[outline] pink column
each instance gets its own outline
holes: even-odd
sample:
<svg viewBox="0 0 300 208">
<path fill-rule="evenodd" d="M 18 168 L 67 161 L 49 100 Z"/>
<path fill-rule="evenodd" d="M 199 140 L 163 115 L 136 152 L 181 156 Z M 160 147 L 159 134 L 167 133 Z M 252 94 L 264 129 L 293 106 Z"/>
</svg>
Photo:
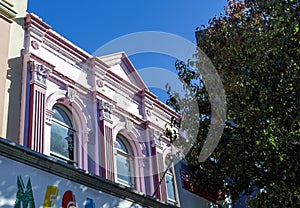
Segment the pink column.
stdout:
<svg viewBox="0 0 300 208">
<path fill-rule="evenodd" d="M 99 104 L 100 116 L 101 144 L 101 172 L 103 177 L 112 181 L 115 181 L 114 168 L 114 146 L 113 139 L 112 122 L 111 118 L 112 106 L 108 103 L 100 100 Z"/>
<path fill-rule="evenodd" d="M 30 91 L 29 114 L 29 130 L 28 143 L 28 147 L 35 151 L 43 153 L 44 145 L 44 133 L 45 111 L 45 102 L 46 84 L 46 80 L 50 70 L 41 65 L 34 62 L 30 62 L 31 77 L 30 86 Z"/>
</svg>

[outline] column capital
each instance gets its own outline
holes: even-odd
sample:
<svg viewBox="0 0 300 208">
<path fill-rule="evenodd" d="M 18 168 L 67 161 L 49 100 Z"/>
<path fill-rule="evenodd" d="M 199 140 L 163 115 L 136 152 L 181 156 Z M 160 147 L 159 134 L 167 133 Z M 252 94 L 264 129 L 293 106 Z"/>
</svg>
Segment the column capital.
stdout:
<svg viewBox="0 0 300 208">
<path fill-rule="evenodd" d="M 113 105 L 112 105 L 109 103 L 103 100 L 100 100 L 99 103 L 99 108 L 101 116 L 100 119 L 106 119 L 110 120 L 112 119 L 112 115 Z"/>
<path fill-rule="evenodd" d="M 31 83 L 38 83 L 44 87 L 46 87 L 46 82 L 48 75 L 49 77 L 50 69 L 47 68 L 43 65 L 35 63 L 37 62 L 32 61 L 31 63 L 30 61 L 31 78 Z"/>
</svg>

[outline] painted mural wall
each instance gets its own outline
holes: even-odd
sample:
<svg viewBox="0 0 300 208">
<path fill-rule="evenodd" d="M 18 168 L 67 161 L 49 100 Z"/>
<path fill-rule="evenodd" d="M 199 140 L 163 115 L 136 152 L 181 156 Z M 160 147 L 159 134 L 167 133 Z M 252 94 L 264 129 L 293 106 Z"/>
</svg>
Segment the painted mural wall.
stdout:
<svg viewBox="0 0 300 208">
<path fill-rule="evenodd" d="M 75 208 L 79 207 L 86 208 L 109 208 L 113 207 L 126 208 L 140 208 L 142 206 L 121 198 L 99 191 L 63 178 L 15 161 L 2 156 L 0 156 L 0 208 L 33 208 L 44 207 L 42 208 L 50 207 Z"/>
</svg>

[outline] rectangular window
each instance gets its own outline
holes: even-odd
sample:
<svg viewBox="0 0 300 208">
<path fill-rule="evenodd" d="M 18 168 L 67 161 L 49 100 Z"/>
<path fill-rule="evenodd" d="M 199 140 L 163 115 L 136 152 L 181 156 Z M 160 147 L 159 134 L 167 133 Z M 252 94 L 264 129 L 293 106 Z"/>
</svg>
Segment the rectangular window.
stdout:
<svg viewBox="0 0 300 208">
<path fill-rule="evenodd" d="M 173 206 L 176 202 L 175 192 L 174 185 L 175 185 L 174 183 L 174 179 L 171 169 L 169 168 L 166 174 L 166 185 L 167 191 L 168 203 L 173 204 Z"/>
<path fill-rule="evenodd" d="M 131 186 L 131 180 L 130 169 L 130 165 L 127 157 L 120 154 L 118 154 L 117 157 L 117 178 L 118 182 L 122 184 L 127 186 Z"/>
<path fill-rule="evenodd" d="M 51 133 L 51 151 L 63 157 L 69 158 L 68 137 L 65 136 L 68 135 L 68 128 L 62 126 L 55 123 L 52 124 Z"/>
</svg>

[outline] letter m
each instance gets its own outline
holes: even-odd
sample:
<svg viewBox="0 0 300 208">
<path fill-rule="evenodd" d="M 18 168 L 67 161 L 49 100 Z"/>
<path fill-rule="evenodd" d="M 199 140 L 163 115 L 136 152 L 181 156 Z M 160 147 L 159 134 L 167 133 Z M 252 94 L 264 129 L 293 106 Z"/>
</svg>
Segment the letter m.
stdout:
<svg viewBox="0 0 300 208">
<path fill-rule="evenodd" d="M 34 200 L 31 183 L 30 178 L 29 179 L 27 183 L 26 188 L 25 187 L 22 179 L 20 175 L 18 178 L 17 176 L 17 181 L 18 191 L 16 195 L 15 208 L 35 208 Z"/>
</svg>

